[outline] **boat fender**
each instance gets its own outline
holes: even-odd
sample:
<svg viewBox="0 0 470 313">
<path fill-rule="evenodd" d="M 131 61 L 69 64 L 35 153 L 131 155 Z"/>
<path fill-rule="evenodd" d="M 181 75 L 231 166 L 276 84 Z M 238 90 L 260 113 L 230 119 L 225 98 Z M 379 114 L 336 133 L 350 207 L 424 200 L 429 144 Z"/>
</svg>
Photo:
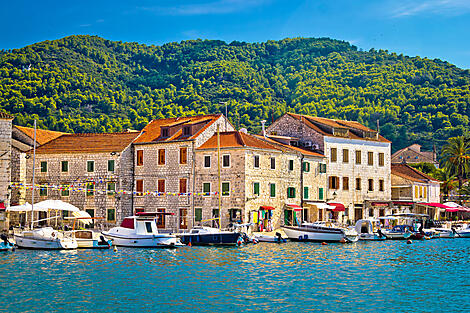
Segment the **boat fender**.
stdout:
<svg viewBox="0 0 470 313">
<path fill-rule="evenodd" d="M 252 242 L 253 244 L 257 244 L 259 241 L 257 240 L 259 239 L 253 238 Z"/>
<path fill-rule="evenodd" d="M 346 243 L 347 242 L 345 238 L 341 238 L 340 241 L 340 243 Z"/>
<path fill-rule="evenodd" d="M 237 246 L 241 246 L 243 242 L 243 240 L 240 236 L 237 241 Z"/>
<path fill-rule="evenodd" d="M 329 245 L 325 242 L 322 242 L 321 245 Z"/>
<path fill-rule="evenodd" d="M 190 240 L 187 245 L 190 247 L 192 247 L 192 244 Z"/>
<path fill-rule="evenodd" d="M 117 245 L 116 247 L 115 245 L 113 251 L 116 252 L 118 251 Z"/>
<path fill-rule="evenodd" d="M 407 244 L 412 244 L 412 242 L 409 238 L 409 240 L 407 240 Z"/>
</svg>

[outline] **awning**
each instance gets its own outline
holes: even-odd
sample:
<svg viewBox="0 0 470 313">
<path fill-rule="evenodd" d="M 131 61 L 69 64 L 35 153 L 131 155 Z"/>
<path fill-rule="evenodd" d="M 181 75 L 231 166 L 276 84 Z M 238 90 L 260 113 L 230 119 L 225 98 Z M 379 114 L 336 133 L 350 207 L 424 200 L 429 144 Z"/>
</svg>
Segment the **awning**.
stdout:
<svg viewBox="0 0 470 313">
<path fill-rule="evenodd" d="M 335 207 L 331 210 L 335 212 L 345 211 L 345 206 L 343 204 L 339 203 L 328 203 L 328 205 L 333 206 Z"/>
<path fill-rule="evenodd" d="M 446 209 L 447 212 L 470 212 L 470 208 L 465 207 L 458 204 L 454 202 L 445 202 L 444 205 L 445 205 L 452 208 L 450 209 Z"/>
<path fill-rule="evenodd" d="M 299 206 L 294 204 L 287 204 L 285 205 L 291 208 L 295 211 L 302 211 L 302 207 Z"/>
<path fill-rule="evenodd" d="M 65 211 L 73 211 L 71 212 L 81 211 L 77 207 L 69 203 L 59 200 L 44 200 L 46 201 L 42 201 L 35 204 L 34 205 L 35 209 L 36 207 L 41 208 L 47 210 L 49 209 Z"/>
<path fill-rule="evenodd" d="M 440 203 L 418 203 L 418 205 L 422 205 L 427 206 L 438 208 L 445 209 L 452 209 L 451 207 Z"/>
<path fill-rule="evenodd" d="M 275 210 L 275 208 L 271 206 L 260 206 L 260 209 L 263 210 Z"/>
<path fill-rule="evenodd" d="M 73 211 L 72 214 L 74 217 L 78 219 L 78 221 L 83 223 L 86 225 L 92 224 L 93 222 L 91 217 L 90 214 L 85 211 Z"/>
<path fill-rule="evenodd" d="M 0 210 L 5 210 L 5 205 L 2 201 L 0 204 Z"/>
<path fill-rule="evenodd" d="M 7 208 L 6 211 L 13 212 L 30 212 L 32 209 L 32 205 L 26 202 L 26 203 L 21 205 L 13 206 Z M 46 211 L 48 210 L 41 207 L 37 207 L 35 204 L 34 206 L 34 210 L 35 212 L 42 211 Z"/>
<path fill-rule="evenodd" d="M 307 204 L 311 205 L 315 205 L 318 209 L 329 209 L 331 210 L 335 208 L 335 206 L 332 206 L 327 204 L 323 202 L 311 202 Z"/>
<path fill-rule="evenodd" d="M 414 202 L 404 201 L 393 201 L 393 204 L 396 205 L 405 205 L 410 206 L 414 204 Z"/>
<path fill-rule="evenodd" d="M 371 204 L 372 206 L 385 207 L 389 206 L 389 202 L 371 202 Z"/>
</svg>

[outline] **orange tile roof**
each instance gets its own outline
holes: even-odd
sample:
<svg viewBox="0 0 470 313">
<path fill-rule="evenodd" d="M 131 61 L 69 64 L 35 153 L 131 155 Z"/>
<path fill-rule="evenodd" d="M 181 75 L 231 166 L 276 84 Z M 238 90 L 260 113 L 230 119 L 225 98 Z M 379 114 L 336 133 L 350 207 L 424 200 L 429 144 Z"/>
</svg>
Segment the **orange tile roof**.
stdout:
<svg viewBox="0 0 470 313">
<path fill-rule="evenodd" d="M 50 154 L 73 153 L 90 153 L 113 152 L 119 152 L 123 150 L 139 136 L 141 132 L 126 132 L 122 133 L 99 133 L 77 134 L 65 134 L 36 149 L 36 154 Z M 29 151 L 31 154 L 32 150 Z"/>
<path fill-rule="evenodd" d="M 211 115 L 202 115 L 189 117 L 169 118 L 164 119 L 154 120 L 144 127 L 142 134 L 134 143 L 160 142 L 166 142 L 176 140 L 187 140 L 194 139 L 208 127 L 212 124 L 219 118 L 223 115 L 221 114 L 215 114 Z M 203 127 L 196 133 L 189 137 L 183 137 L 181 131 L 175 132 L 177 133 L 169 138 L 160 138 L 161 127 L 169 126 L 173 126 L 182 124 L 189 125 L 197 124 L 197 123 L 207 122 L 207 124 Z"/>
<path fill-rule="evenodd" d="M 36 129 L 36 141 L 41 145 L 43 145 L 67 133 L 60 132 L 40 129 Z M 34 139 L 34 128 L 19 126 L 13 126 L 15 127 L 22 132 L 27 136 L 32 139 Z"/>
<path fill-rule="evenodd" d="M 353 121 L 336 120 L 320 117 L 315 117 L 297 114 L 291 113 L 286 113 L 290 116 L 298 120 L 302 120 L 305 124 L 316 131 L 325 136 L 334 137 L 339 137 L 341 136 L 336 136 L 331 133 L 324 130 L 319 127 L 316 124 L 324 125 L 330 127 L 343 128 L 350 129 L 348 130 L 354 129 L 362 131 L 366 131 L 375 132 L 375 130 L 369 128 L 357 122 Z M 349 134 L 347 138 L 354 139 L 373 141 L 387 142 L 391 142 L 379 134 L 378 139 L 360 137 L 349 130 Z"/>
<path fill-rule="evenodd" d="M 220 148 L 233 148 L 244 147 L 255 148 L 276 150 L 280 150 L 274 145 L 260 139 L 252 135 L 246 134 L 242 132 L 238 131 L 233 131 L 229 132 L 220 132 Z M 217 134 L 215 134 L 210 138 L 202 145 L 197 149 L 212 149 L 217 148 Z"/>
<path fill-rule="evenodd" d="M 428 182 L 426 181 L 440 182 L 439 180 L 435 179 L 428 175 L 406 164 L 402 163 L 392 163 L 391 166 L 391 173 L 394 175 L 417 182 Z"/>
<path fill-rule="evenodd" d="M 319 157 L 324 157 L 324 155 L 310 150 L 285 144 L 274 140 L 268 137 L 278 138 L 280 136 L 270 136 L 265 138 L 265 137 L 259 135 L 255 135 L 258 139 L 264 140 L 275 145 L 278 145 L 286 149 L 291 150 L 297 151 L 305 155 L 307 155 Z"/>
</svg>

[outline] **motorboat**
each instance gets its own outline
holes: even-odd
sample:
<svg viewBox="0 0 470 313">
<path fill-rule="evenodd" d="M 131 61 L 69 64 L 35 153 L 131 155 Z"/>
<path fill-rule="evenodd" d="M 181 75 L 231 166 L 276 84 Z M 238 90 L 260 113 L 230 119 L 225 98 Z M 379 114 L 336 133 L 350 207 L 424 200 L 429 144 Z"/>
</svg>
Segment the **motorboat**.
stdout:
<svg viewBox="0 0 470 313">
<path fill-rule="evenodd" d="M 360 240 L 366 240 L 375 241 L 386 240 L 387 238 L 382 232 L 380 228 L 381 227 L 376 227 L 377 231 L 374 231 L 374 223 L 380 222 L 379 220 L 375 219 L 361 219 L 356 222 L 355 229 L 358 234 L 359 241 Z"/>
<path fill-rule="evenodd" d="M 397 225 L 390 229 L 383 229 L 382 232 L 383 234 L 387 239 L 398 240 L 410 239 L 413 233 L 410 226 L 406 225 Z"/>
<path fill-rule="evenodd" d="M 112 240 L 106 238 L 100 233 L 92 230 L 86 229 L 84 230 L 74 230 L 69 232 L 73 238 L 74 237 L 77 242 L 79 249 L 109 249 L 112 245 Z"/>
<path fill-rule="evenodd" d="M 456 237 L 465 238 L 470 238 L 470 224 L 464 224 L 459 228 L 455 229 L 455 235 Z"/>
<path fill-rule="evenodd" d="M 0 237 L 0 251 L 7 251 L 14 250 L 15 245 L 9 241 L 7 235 L 3 234 Z"/>
<path fill-rule="evenodd" d="M 29 249 L 76 249 L 78 246 L 78 244 L 74 237 L 73 237 L 68 234 L 60 232 L 55 230 L 51 227 L 45 227 L 37 229 L 18 231 L 14 232 L 14 237 L 16 245 L 20 248 Z"/>
<path fill-rule="evenodd" d="M 456 233 L 455 229 L 449 228 L 439 227 L 441 228 L 432 228 L 431 230 L 435 232 L 434 237 L 441 238 L 454 238 L 456 237 Z"/>
<path fill-rule="evenodd" d="M 183 244 L 192 245 L 235 245 L 239 242 L 239 238 L 243 235 L 239 232 L 235 231 L 226 231 L 211 227 L 203 226 L 196 226 L 187 233 L 183 233 L 177 234 Z"/>
<path fill-rule="evenodd" d="M 253 239 L 258 242 L 262 242 L 279 243 L 285 243 L 286 241 L 286 239 L 282 237 L 282 235 L 278 232 L 276 232 L 274 236 L 270 235 L 262 234 L 254 234 Z"/>
<path fill-rule="evenodd" d="M 295 241 L 305 241 L 328 242 L 352 242 L 357 241 L 358 237 L 356 231 L 352 229 L 346 229 L 339 227 L 330 226 L 326 223 L 320 222 L 314 223 L 303 223 L 299 226 L 282 226 L 283 230 L 289 239 Z"/>
<path fill-rule="evenodd" d="M 113 244 L 117 246 L 134 247 L 143 247 L 166 248 L 177 247 L 183 245 L 179 239 L 173 234 L 159 233 L 156 222 L 156 216 L 159 214 L 163 214 L 167 215 L 171 213 L 144 212 L 140 212 L 133 216 L 124 218 L 120 226 L 112 228 L 108 231 L 101 232 L 105 237 L 111 240 Z"/>
</svg>

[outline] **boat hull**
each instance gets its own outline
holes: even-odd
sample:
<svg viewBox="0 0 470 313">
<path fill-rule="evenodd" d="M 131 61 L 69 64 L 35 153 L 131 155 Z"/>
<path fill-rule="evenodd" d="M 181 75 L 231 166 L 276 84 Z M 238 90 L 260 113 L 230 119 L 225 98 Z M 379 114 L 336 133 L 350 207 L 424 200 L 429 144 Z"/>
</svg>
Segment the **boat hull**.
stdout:
<svg viewBox="0 0 470 313">
<path fill-rule="evenodd" d="M 108 240 L 104 243 L 99 240 L 87 239 L 76 239 L 78 244 L 78 248 L 81 249 L 107 249 L 111 247 L 112 245 L 112 240 Z"/>
<path fill-rule="evenodd" d="M 71 249 L 76 249 L 78 246 L 76 240 L 66 238 L 60 239 L 59 238 L 55 239 L 45 239 L 41 238 L 27 237 L 16 235 L 14 236 L 16 244 L 19 248 L 26 249 L 54 250 Z"/>
<path fill-rule="evenodd" d="M 221 233 L 199 234 L 179 234 L 177 235 L 180 239 L 183 244 L 199 245 L 203 246 L 204 245 L 236 245 L 239 238 L 241 234 L 234 232 L 229 232 L 225 233 Z"/>
<path fill-rule="evenodd" d="M 388 239 L 384 236 L 381 236 L 377 234 L 363 233 L 362 233 L 358 235 L 359 240 L 364 241 L 382 241 Z"/>
<path fill-rule="evenodd" d="M 470 230 L 468 229 L 464 230 L 456 230 L 456 232 L 455 237 L 460 238 L 458 237 L 463 238 L 470 238 Z"/>
<path fill-rule="evenodd" d="M 130 247 L 137 247 L 160 248 L 168 248 L 180 246 L 182 245 L 176 236 L 170 235 L 161 234 L 157 235 L 137 235 L 126 237 L 128 236 L 122 236 L 107 232 L 101 233 L 107 238 L 112 241 L 113 245 L 119 246 Z"/>
<path fill-rule="evenodd" d="M 384 232 L 384 236 L 385 235 L 387 239 L 394 240 L 405 240 L 410 238 L 412 234 L 412 233 L 393 232 Z"/>
<path fill-rule="evenodd" d="M 281 237 L 280 239 L 278 236 L 260 235 L 255 235 L 254 238 L 255 239 L 259 242 L 263 242 L 278 243 L 282 243 L 286 242 L 286 239 Z"/>
<path fill-rule="evenodd" d="M 339 242 L 345 239 L 345 235 L 343 231 L 336 229 L 331 229 L 331 230 L 323 228 L 309 228 L 303 227 L 285 226 L 281 228 L 290 240 L 295 241 L 302 241 L 325 242 Z"/>
</svg>

